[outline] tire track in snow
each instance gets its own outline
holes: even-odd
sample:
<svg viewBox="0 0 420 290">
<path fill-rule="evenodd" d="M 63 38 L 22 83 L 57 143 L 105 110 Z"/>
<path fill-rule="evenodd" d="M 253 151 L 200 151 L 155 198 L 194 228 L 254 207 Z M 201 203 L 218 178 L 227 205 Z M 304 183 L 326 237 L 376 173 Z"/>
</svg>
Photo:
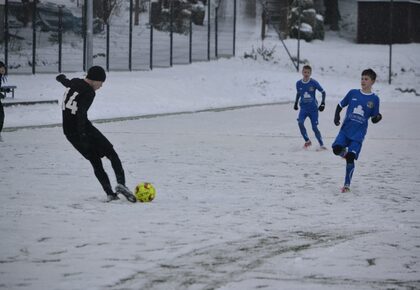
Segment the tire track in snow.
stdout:
<svg viewBox="0 0 420 290">
<path fill-rule="evenodd" d="M 337 234 L 304 232 L 289 233 L 276 235 L 265 235 L 259 234 L 243 239 L 195 249 L 164 264 L 160 264 L 145 271 L 140 271 L 120 280 L 107 288 L 116 290 L 125 289 L 215 289 L 233 281 L 237 277 L 247 272 L 251 272 L 271 258 L 292 252 L 299 252 L 319 247 L 327 248 L 356 238 L 371 233 L 365 231 L 361 231 L 349 234 Z"/>
</svg>

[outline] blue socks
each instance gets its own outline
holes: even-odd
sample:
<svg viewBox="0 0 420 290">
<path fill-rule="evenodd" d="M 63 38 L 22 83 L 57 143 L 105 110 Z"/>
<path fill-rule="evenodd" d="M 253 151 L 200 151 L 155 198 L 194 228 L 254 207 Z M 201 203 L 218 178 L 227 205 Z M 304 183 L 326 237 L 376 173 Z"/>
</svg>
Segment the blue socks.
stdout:
<svg viewBox="0 0 420 290">
<path fill-rule="evenodd" d="M 302 135 L 305 141 L 308 141 L 309 139 L 307 135 L 307 133 L 306 129 L 304 125 L 304 123 L 302 123 L 298 122 L 299 128 Z"/>
<path fill-rule="evenodd" d="M 321 147 L 322 145 L 323 147 L 323 143 L 320 131 L 319 130 L 317 127 L 313 127 L 313 130 L 318 141 Z"/>
<path fill-rule="evenodd" d="M 347 163 L 346 168 L 345 182 L 345 186 L 350 186 L 351 181 L 355 166 L 355 164 L 353 163 Z"/>
</svg>

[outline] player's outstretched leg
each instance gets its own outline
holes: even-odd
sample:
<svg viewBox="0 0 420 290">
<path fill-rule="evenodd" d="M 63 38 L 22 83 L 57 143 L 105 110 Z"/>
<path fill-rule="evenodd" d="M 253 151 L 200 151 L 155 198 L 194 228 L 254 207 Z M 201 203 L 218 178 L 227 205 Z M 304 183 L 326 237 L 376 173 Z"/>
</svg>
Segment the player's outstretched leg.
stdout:
<svg viewBox="0 0 420 290">
<path fill-rule="evenodd" d="M 102 160 L 98 157 L 94 157 L 94 158 L 89 159 L 93 167 L 94 171 L 94 173 L 100 183 L 107 195 L 107 201 L 117 200 L 119 199 L 116 193 L 113 192 L 108 176 L 105 171 L 102 164 Z"/>
<path fill-rule="evenodd" d="M 115 174 L 116 178 L 118 184 L 125 184 L 125 174 L 123 169 L 122 164 L 118 155 L 115 150 L 112 149 L 110 152 L 108 152 L 106 156 L 110 161 Z"/>
<path fill-rule="evenodd" d="M 125 196 L 128 201 L 133 202 L 137 202 L 136 198 L 135 197 L 132 193 L 125 185 L 125 174 L 119 157 L 117 153 L 112 149 L 107 153 L 106 157 L 110 160 L 118 183 L 115 189 L 116 193 L 117 194 L 121 194 Z"/>
</svg>

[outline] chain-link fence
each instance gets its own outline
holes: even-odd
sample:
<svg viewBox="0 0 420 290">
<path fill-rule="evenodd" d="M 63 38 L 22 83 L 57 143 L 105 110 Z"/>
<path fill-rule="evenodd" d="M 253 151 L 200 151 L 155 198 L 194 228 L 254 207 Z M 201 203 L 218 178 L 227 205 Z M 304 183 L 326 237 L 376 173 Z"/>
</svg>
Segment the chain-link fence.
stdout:
<svg viewBox="0 0 420 290">
<path fill-rule="evenodd" d="M 60 0 L 53 3 L 46 1 L 0 0 L 0 59 L 7 64 L 9 73 L 39 73 L 68 71 L 80 71 L 86 68 L 86 1 L 93 1 L 93 64 L 105 67 L 109 70 L 147 70 L 157 67 L 167 67 L 177 64 L 186 64 L 196 61 L 209 60 L 235 54 L 236 0 L 227 1 L 215 0 L 193 0 L 189 1 L 173 0 L 106 0 L 102 1 L 90 0 Z"/>
</svg>

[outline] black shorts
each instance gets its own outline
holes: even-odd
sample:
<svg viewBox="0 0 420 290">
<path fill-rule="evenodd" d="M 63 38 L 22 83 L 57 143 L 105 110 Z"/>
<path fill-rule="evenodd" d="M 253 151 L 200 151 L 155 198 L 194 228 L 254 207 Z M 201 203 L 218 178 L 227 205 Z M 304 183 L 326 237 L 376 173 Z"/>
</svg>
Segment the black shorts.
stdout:
<svg viewBox="0 0 420 290">
<path fill-rule="evenodd" d="M 109 155 L 114 151 L 113 146 L 110 142 L 99 130 L 92 126 L 87 130 L 87 138 L 81 141 L 80 135 L 66 135 L 67 138 L 77 151 L 79 151 L 85 158 L 89 160 L 95 158 L 101 158 Z"/>
</svg>

